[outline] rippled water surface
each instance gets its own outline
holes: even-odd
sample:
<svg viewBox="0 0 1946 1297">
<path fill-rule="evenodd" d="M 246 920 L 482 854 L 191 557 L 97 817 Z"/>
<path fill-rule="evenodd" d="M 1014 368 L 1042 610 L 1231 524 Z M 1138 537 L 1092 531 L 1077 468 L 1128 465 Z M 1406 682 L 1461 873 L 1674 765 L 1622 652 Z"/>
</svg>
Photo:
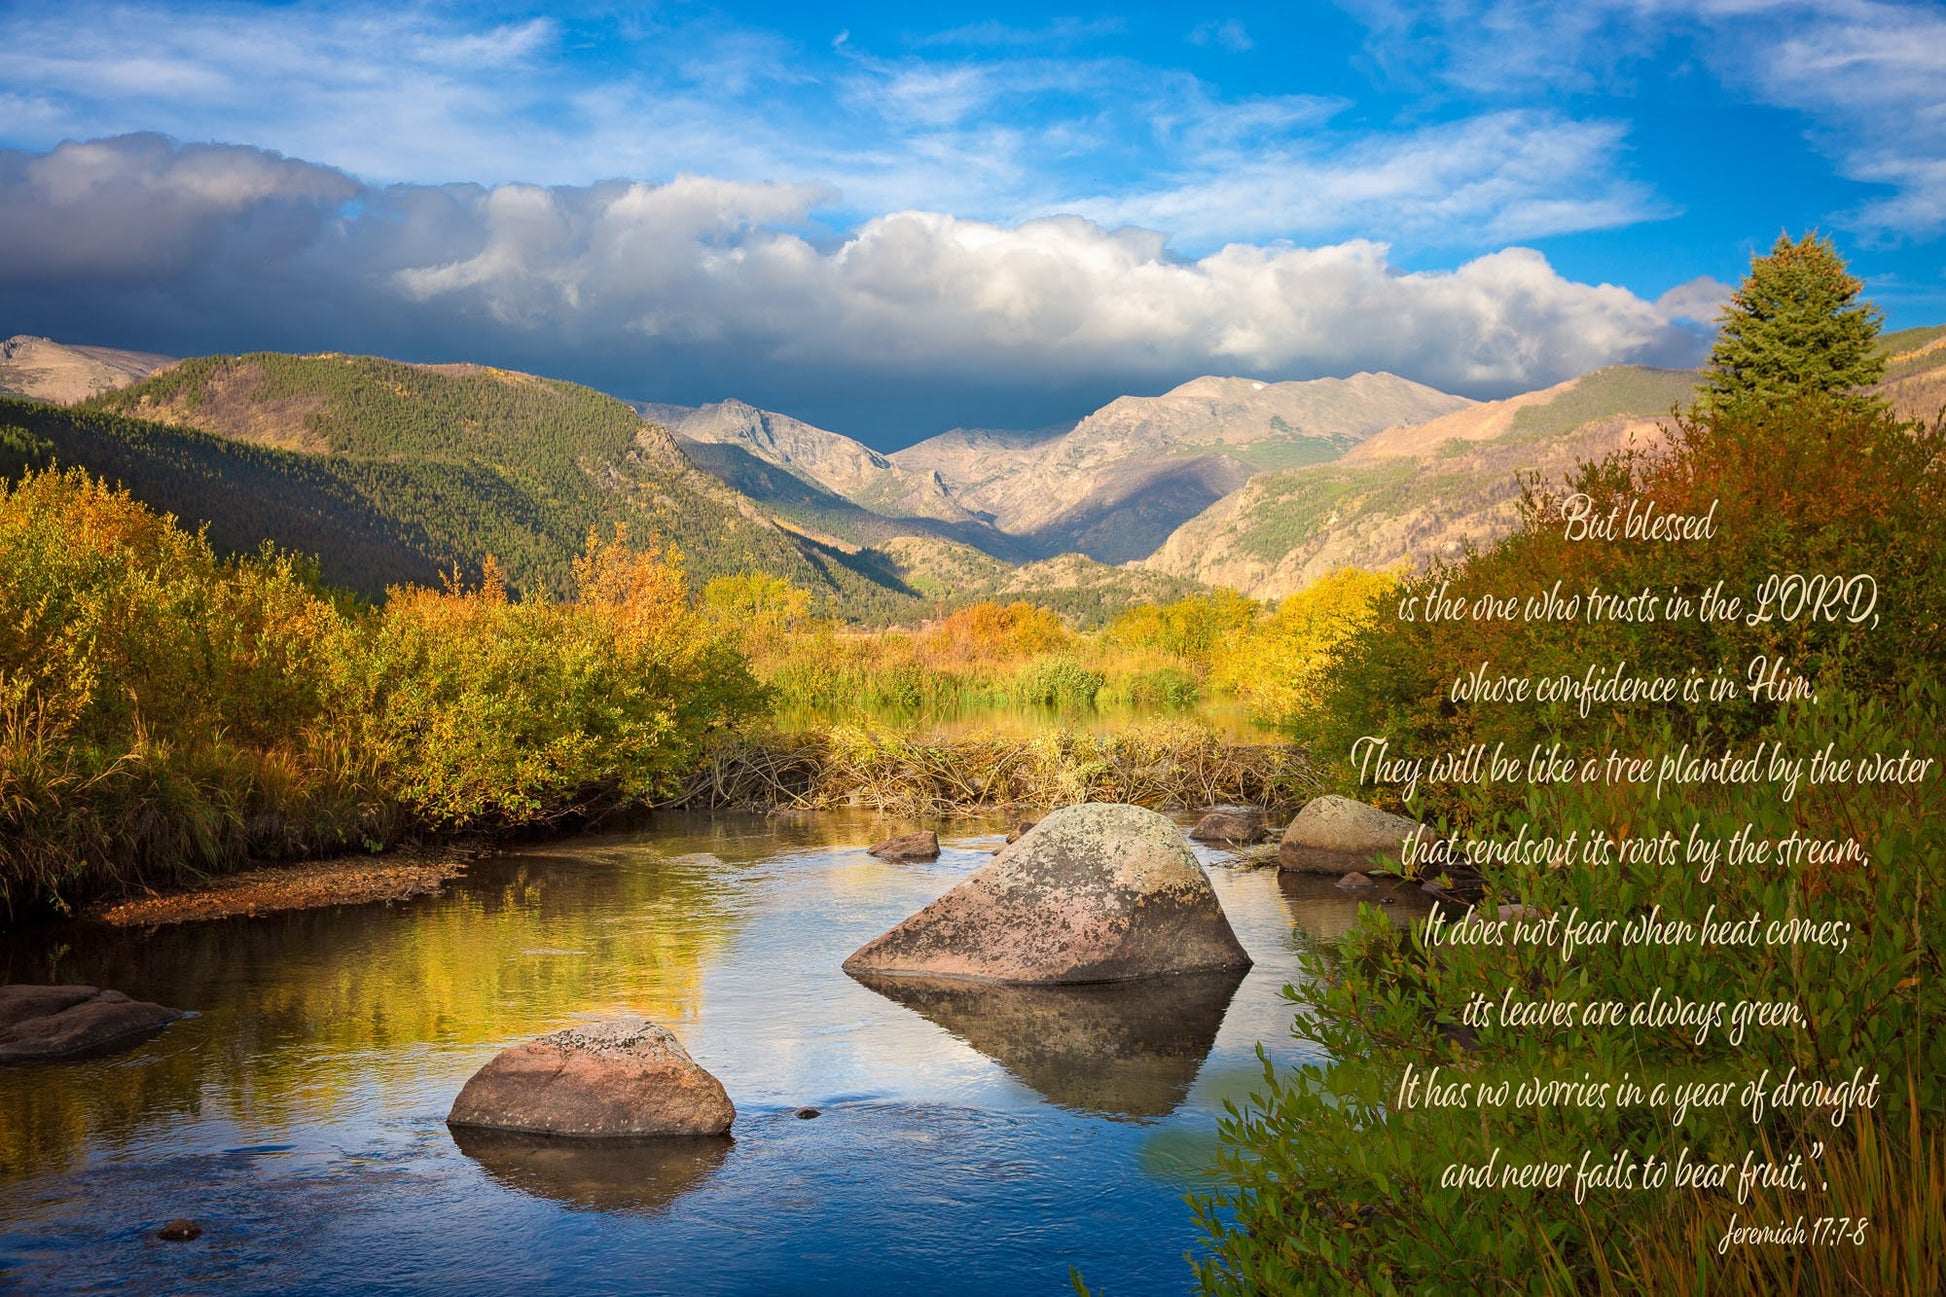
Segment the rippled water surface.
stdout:
<svg viewBox="0 0 1946 1297">
<path fill-rule="evenodd" d="M 648 831 L 555 843 L 480 863 L 439 897 L 129 932 L 79 928 L 31 932 L 0 943 L 0 982 L 88 982 L 195 1011 L 137 1049 L 101 1060 L 0 1070 L 0 1288 L 30 1291 L 398 1293 L 1067 1292 L 1070 1265 L 1108 1294 L 1184 1292 L 1198 1235 L 1184 1198 L 1207 1161 L 1223 1099 L 1249 1091 L 1260 1039 L 1280 1061 L 1298 1058 L 1281 992 L 1304 941 L 1343 930 L 1357 908 L 1326 885 L 1238 867 L 1199 848 L 1237 933 L 1257 963 L 1247 976 L 1064 991 L 872 989 L 840 972 L 842 958 L 985 862 L 998 837 L 962 823 L 935 864 L 881 863 L 863 848 L 903 824 L 833 813 L 792 819 L 667 819 Z M 733 1141 L 588 1148 L 450 1134 L 442 1119 L 463 1081 L 499 1049 L 578 1020 L 633 1011 L 670 1026 L 738 1107 Z M 181 1215 L 206 1229 L 193 1243 L 161 1243 L 153 1230 Z"/>
</svg>

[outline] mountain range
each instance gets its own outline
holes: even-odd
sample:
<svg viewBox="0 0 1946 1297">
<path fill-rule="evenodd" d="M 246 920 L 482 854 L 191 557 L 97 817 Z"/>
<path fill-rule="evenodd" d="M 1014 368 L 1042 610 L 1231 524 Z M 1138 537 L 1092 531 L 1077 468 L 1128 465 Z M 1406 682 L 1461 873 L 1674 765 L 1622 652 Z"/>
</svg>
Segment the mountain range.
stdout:
<svg viewBox="0 0 1946 1297">
<path fill-rule="evenodd" d="M 125 483 L 142 499 L 208 528 L 219 548 L 250 552 L 266 539 L 319 556 L 325 579 L 375 598 L 400 581 L 428 583 L 454 567 L 470 575 L 493 553 L 518 587 L 560 589 L 589 529 L 621 525 L 677 543 L 698 579 L 758 568 L 791 579 L 854 620 L 897 622 L 975 598 L 1028 598 L 1093 623 L 1132 603 L 1219 585 L 1278 598 L 1345 564 L 1376 568 L 1452 556 L 1510 526 L 1521 472 L 1557 480 L 1577 463 L 1626 444 L 1653 445 L 1694 394 L 1695 372 L 1615 366 L 1501 401 L 1476 402 L 1381 372 L 1286 383 L 1207 375 L 1155 396 L 1123 396 L 1071 424 L 1032 431 L 956 429 L 885 454 L 847 436 L 735 400 L 697 407 L 623 401 L 575 384 L 477 365 L 415 365 L 369 357 L 263 354 L 185 359 L 15 337 L 0 346 L 1 474 L 35 463 L 81 464 Z M 1884 396 L 1906 417 L 1935 417 L 1946 404 L 1946 327 L 1886 335 Z"/>
</svg>

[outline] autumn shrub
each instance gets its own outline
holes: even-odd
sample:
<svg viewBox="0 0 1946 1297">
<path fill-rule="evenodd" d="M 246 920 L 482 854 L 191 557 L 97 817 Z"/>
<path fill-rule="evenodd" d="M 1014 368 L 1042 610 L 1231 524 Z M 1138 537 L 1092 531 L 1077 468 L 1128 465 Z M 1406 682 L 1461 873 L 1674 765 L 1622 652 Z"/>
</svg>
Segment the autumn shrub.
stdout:
<svg viewBox="0 0 1946 1297">
<path fill-rule="evenodd" d="M 1256 720 L 1278 728 L 1297 729 L 1318 706 L 1341 647 L 1356 633 L 1374 624 L 1398 581 L 1395 575 L 1344 567 L 1280 601 L 1269 615 L 1246 625 L 1213 654 L 1212 683 L 1243 700 Z"/>
<path fill-rule="evenodd" d="M 1071 636 L 1055 612 L 1021 600 L 1004 605 L 983 601 L 955 612 L 915 636 L 915 651 L 935 666 L 963 663 L 1005 661 L 1060 650 L 1068 644 Z"/>
<path fill-rule="evenodd" d="M 1065 711 L 1087 710 L 1093 707 L 1105 683 L 1103 674 L 1089 669 L 1073 657 L 1059 656 L 1038 659 L 1021 669 L 1013 683 L 1012 695 L 1015 701 L 1023 705 L 1047 707 Z"/>
<path fill-rule="evenodd" d="M 570 601 L 510 601 L 496 570 L 474 589 L 395 591 L 370 641 L 371 738 L 392 788 L 405 804 L 432 822 L 460 826 L 544 823 L 665 796 L 694 763 L 708 734 L 757 712 L 765 699 L 738 652 L 690 609 L 681 569 L 667 552 L 633 552 L 619 533 L 613 541 L 590 535 L 588 553 L 573 565 L 578 597 Z"/>
<path fill-rule="evenodd" d="M 0 488 L 0 906 L 67 905 L 92 894 L 219 872 L 255 857 L 292 857 L 387 845 L 408 832 L 549 821 L 653 799 L 682 781 L 709 734 L 761 710 L 766 700 L 735 647 L 690 606 L 675 555 L 591 538 L 572 601 L 510 601 L 495 574 L 475 590 L 397 590 L 384 609 L 363 609 L 318 587 L 314 565 L 270 551 L 238 560 L 219 558 L 203 538 L 77 470 L 33 473 Z"/>
<path fill-rule="evenodd" d="M 78 471 L 34 473 L 0 489 L 0 900 L 15 905 L 234 866 L 250 854 L 272 856 L 330 849 L 387 835 L 392 826 L 372 762 L 343 743 L 339 725 L 353 710 L 343 665 L 355 655 L 356 630 L 319 590 L 309 566 L 270 552 L 241 561 L 220 561 L 203 539 Z"/>
<path fill-rule="evenodd" d="M 1100 694 L 1101 701 L 1139 708 L 1154 708 L 1169 711 L 1185 711 L 1195 708 L 1204 698 L 1204 689 L 1196 674 L 1179 666 L 1172 665 L 1130 671 L 1110 678 Z"/>
<path fill-rule="evenodd" d="M 1219 588 L 1206 595 L 1194 595 L 1168 603 L 1137 605 L 1117 617 L 1107 629 L 1111 641 L 1130 648 L 1157 650 L 1179 659 L 1192 659 L 1207 663 L 1212 655 L 1253 626 L 1261 608 L 1256 602 L 1233 591 Z"/>
</svg>

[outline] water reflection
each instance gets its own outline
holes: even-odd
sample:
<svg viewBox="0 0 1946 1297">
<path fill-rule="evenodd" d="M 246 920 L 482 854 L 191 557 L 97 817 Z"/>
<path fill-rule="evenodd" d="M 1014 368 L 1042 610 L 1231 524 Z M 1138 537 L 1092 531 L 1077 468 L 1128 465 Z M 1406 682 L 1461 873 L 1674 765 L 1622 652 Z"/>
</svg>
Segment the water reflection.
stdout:
<svg viewBox="0 0 1946 1297">
<path fill-rule="evenodd" d="M 1097 985 L 1023 986 L 861 973 L 851 974 L 862 984 L 939 1025 L 995 1061 L 1047 1099 L 1068 1108 L 1114 1118 L 1154 1119 L 1169 1115 L 1180 1105 L 1213 1045 L 1227 1009 L 1247 971 L 1225 970 Z"/>
<path fill-rule="evenodd" d="M 735 1142 L 729 1136 L 677 1137 L 637 1140 L 571 1140 L 456 1126 L 451 1132 L 458 1149 L 481 1166 L 493 1180 L 508 1188 L 577 1208 L 643 1214 L 659 1213 L 686 1194 L 700 1187 L 722 1166 Z"/>
<path fill-rule="evenodd" d="M 1343 937 L 1356 923 L 1361 903 L 1381 907 L 1396 924 L 1406 924 L 1426 916 L 1435 902 L 1415 884 L 1374 877 L 1374 887 L 1351 892 L 1340 889 L 1334 878 L 1291 871 L 1281 871 L 1276 882 L 1298 933 L 1312 941 L 1334 941 Z"/>
<path fill-rule="evenodd" d="M 846 812 L 801 816 L 663 817 L 642 832 L 548 844 L 480 863 L 438 897 L 133 932 L 75 926 L 0 936 L 0 980 L 99 984 L 199 1013 L 125 1055 L 68 1065 L 0 1069 L 0 1289 L 321 1294 L 642 1290 L 645 1274 L 682 1293 L 924 1291 L 939 1297 L 1064 1289 L 1070 1263 L 1117 1294 L 1180 1294 L 1188 1280 L 1180 1260 L 1198 1237 L 1173 1167 L 1145 1154 L 1152 1136 L 1214 1130 L 1232 1076 L 1247 1084 L 1261 1040 L 1280 1066 L 1307 1057 L 1279 988 L 1300 975 L 1290 902 L 1273 871 L 1229 868 L 1230 854 L 1199 847 L 1233 927 L 1257 963 L 1247 976 L 1098 988 L 868 988 L 839 971 L 844 956 L 984 865 L 1003 821 L 909 822 Z M 456 1140 L 442 1121 L 464 1080 L 501 1048 L 590 1017 L 633 1012 L 668 1024 L 737 1102 L 736 1144 L 692 1151 Z M 946 849 L 937 862 L 892 865 L 864 854 L 869 843 L 911 828 L 940 828 Z M 180 1214 L 206 1227 L 195 1245 L 157 1244 L 152 1228 Z"/>
<path fill-rule="evenodd" d="M 125 1057 L 11 1068 L 0 1090 L 0 1176 L 55 1170 L 87 1148 L 120 1149 L 145 1126 L 166 1115 L 243 1118 L 274 1131 L 317 1123 L 361 1104 L 417 1089 L 430 1069 L 463 1079 L 475 1047 L 543 1033 L 587 1015 L 629 1012 L 675 1026 L 699 1012 L 704 964 L 720 951 L 736 924 L 735 873 L 718 860 L 665 860 L 637 845 L 531 855 L 479 864 L 463 888 L 412 903 L 409 922 L 393 906 L 342 907 L 140 930 L 75 928 L 69 940 L 0 947 L 0 981 L 85 982 L 198 1012 Z"/>
</svg>

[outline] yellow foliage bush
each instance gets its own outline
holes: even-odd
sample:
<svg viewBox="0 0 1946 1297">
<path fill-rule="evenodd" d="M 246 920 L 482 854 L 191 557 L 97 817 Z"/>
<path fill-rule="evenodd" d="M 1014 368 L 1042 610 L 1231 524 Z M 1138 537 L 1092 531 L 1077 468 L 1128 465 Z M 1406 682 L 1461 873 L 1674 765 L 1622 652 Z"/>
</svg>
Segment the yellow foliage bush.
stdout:
<svg viewBox="0 0 1946 1297">
<path fill-rule="evenodd" d="M 52 902 L 133 884 L 230 869 L 252 856 L 288 856 L 384 845 L 411 829 L 551 820 L 650 799 L 681 783 L 708 732 L 761 710 L 763 695 L 736 648 L 690 607 L 677 554 L 591 535 L 572 602 L 512 601 L 493 565 L 477 589 L 398 590 L 383 610 L 354 612 L 320 590 L 312 566 L 269 550 L 244 560 L 219 559 L 204 539 L 75 469 L 0 483 L 0 908 Z"/>
<path fill-rule="evenodd" d="M 1271 615 L 1246 627 L 1213 655 L 1212 682 L 1244 700 L 1258 723 L 1289 728 L 1315 708 L 1337 653 L 1353 634 L 1375 621 L 1386 598 L 1397 586 L 1396 575 L 1343 567 L 1301 591 L 1282 600 Z"/>
</svg>

